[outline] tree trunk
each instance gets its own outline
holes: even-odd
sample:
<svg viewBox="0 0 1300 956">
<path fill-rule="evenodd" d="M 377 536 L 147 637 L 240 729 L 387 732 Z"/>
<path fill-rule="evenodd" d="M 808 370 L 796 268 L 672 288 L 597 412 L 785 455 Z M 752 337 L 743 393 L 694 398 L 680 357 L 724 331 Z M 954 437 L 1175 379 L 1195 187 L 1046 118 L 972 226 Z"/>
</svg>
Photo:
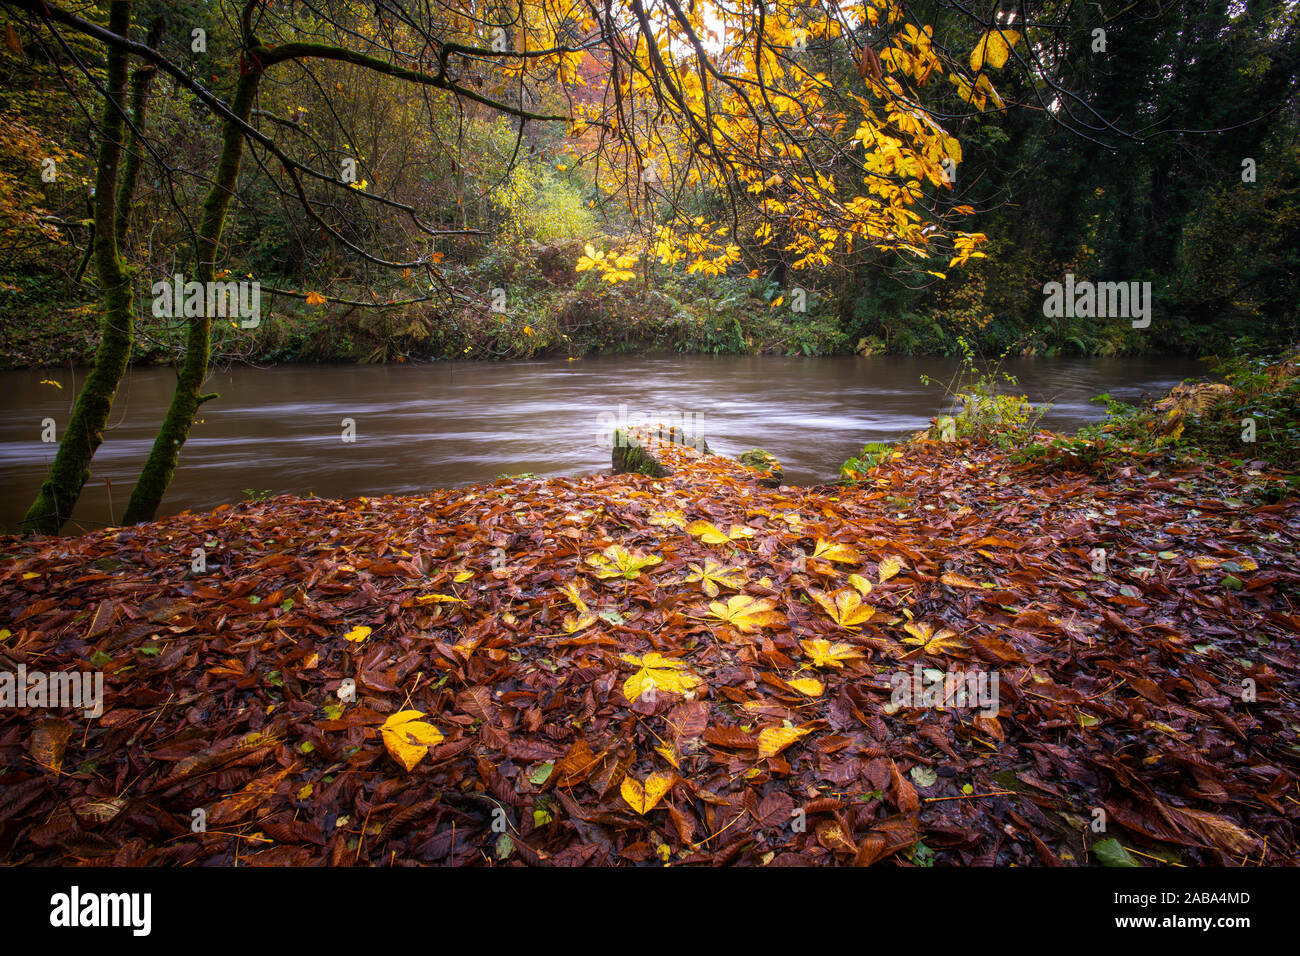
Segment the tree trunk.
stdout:
<svg viewBox="0 0 1300 956">
<path fill-rule="evenodd" d="M 128 364 L 133 336 L 133 302 L 131 281 L 120 256 L 115 227 L 118 164 L 121 157 L 124 125 L 122 115 L 127 79 L 128 53 L 108 44 L 106 89 L 96 170 L 94 257 L 104 304 L 100 343 L 92 370 L 77 397 L 50 471 L 22 522 L 23 531 L 55 535 L 70 516 L 90 475 L 90 463 L 102 440 L 118 386 Z M 117 35 L 127 36 L 131 24 L 131 0 L 112 0 L 108 27 Z"/>
<path fill-rule="evenodd" d="M 148 459 L 131 494 L 123 520 L 128 525 L 153 520 L 175 472 L 181 447 L 186 440 L 199 406 L 216 395 L 199 393 L 209 370 L 211 317 L 191 317 L 185 355 L 169 407 Z M 224 127 L 222 152 L 214 182 L 204 202 L 198 238 L 198 281 L 205 283 L 212 281 L 226 215 L 237 181 L 245 135 L 237 123 L 227 120 Z M 250 118 L 261 75 L 261 68 L 255 61 L 241 77 L 231 111 L 244 123 Z"/>
</svg>

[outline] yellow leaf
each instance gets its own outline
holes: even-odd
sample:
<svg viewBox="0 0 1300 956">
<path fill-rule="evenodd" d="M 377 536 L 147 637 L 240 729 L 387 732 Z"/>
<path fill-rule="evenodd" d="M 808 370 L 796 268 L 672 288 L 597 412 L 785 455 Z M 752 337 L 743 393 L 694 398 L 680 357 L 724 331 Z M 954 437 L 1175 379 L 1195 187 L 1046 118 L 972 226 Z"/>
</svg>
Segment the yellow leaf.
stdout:
<svg viewBox="0 0 1300 956">
<path fill-rule="evenodd" d="M 306 304 L 313 306 L 323 305 L 327 302 L 326 297 L 315 291 L 307 292 L 306 299 Z"/>
<path fill-rule="evenodd" d="M 620 787 L 621 796 L 633 810 L 643 816 L 650 812 L 671 789 L 677 780 L 677 775 L 670 773 L 651 773 L 643 785 L 629 775 L 624 777 Z"/>
<path fill-rule="evenodd" d="M 814 678 L 799 678 L 788 681 L 791 687 L 808 697 L 817 697 L 824 693 L 825 687 L 823 682 Z"/>
<path fill-rule="evenodd" d="M 878 568 L 879 580 L 882 583 L 897 575 L 904 566 L 901 560 L 892 556 L 886 556 L 879 564 Z"/>
<path fill-rule="evenodd" d="M 581 613 L 589 612 L 589 607 L 582 598 L 579 591 L 574 582 L 569 582 L 559 589 L 570 601 L 574 605 L 575 609 Z"/>
<path fill-rule="evenodd" d="M 577 616 L 573 614 L 566 614 L 562 622 L 562 628 L 566 633 L 572 634 L 595 623 L 598 620 L 597 615 L 588 611 L 584 611 Z"/>
<path fill-rule="evenodd" d="M 860 563 L 861 559 L 860 555 L 849 546 L 831 542 L 818 537 L 812 558 L 841 563 Z"/>
<path fill-rule="evenodd" d="M 656 652 L 651 652 L 640 658 L 634 655 L 622 655 L 622 659 L 639 667 L 638 671 L 626 680 L 623 689 L 624 697 L 632 703 L 648 690 L 683 694 L 703 684 L 703 680 L 688 669 L 685 663 L 677 659 L 667 658 Z"/>
<path fill-rule="evenodd" d="M 642 568 L 653 566 L 661 563 L 663 559 L 659 556 L 643 554 L 639 552 L 631 552 L 619 545 L 611 545 L 598 554 L 589 556 L 586 560 L 587 564 L 597 569 L 595 573 L 598 578 L 623 577 L 630 580 L 639 576 Z"/>
<path fill-rule="evenodd" d="M 923 646 L 924 652 L 928 654 L 944 654 L 963 649 L 965 645 L 957 636 L 956 632 L 947 628 L 943 628 L 935 635 L 931 624 L 922 622 L 915 622 L 904 625 L 904 630 L 913 636 L 903 639 L 903 643 Z"/>
<path fill-rule="evenodd" d="M 749 595 L 742 594 L 730 597 L 724 605 L 721 601 L 710 602 L 709 615 L 746 633 L 750 633 L 763 627 L 784 624 L 785 616 L 775 610 L 776 604 L 771 598 L 755 598 Z"/>
<path fill-rule="evenodd" d="M 454 596 L 436 593 L 426 595 L 418 596 L 416 600 L 418 604 L 424 605 L 436 603 L 465 603 L 464 600 Z"/>
<path fill-rule="evenodd" d="M 858 574 L 853 574 L 848 577 L 849 583 L 864 597 L 870 593 L 873 587 L 870 581 Z"/>
<path fill-rule="evenodd" d="M 1018 31 L 1002 30 L 991 30 L 984 35 L 971 53 L 970 64 L 972 70 L 979 71 L 985 66 L 997 69 L 1003 67 L 1009 58 L 1010 50 L 1018 41 L 1019 35 Z"/>
<path fill-rule="evenodd" d="M 453 581 L 456 583 L 463 583 L 473 578 L 475 572 L 467 571 L 460 571 L 454 576 Z"/>
<path fill-rule="evenodd" d="M 708 521 L 697 521 L 686 527 L 687 532 L 700 538 L 705 544 L 724 544 L 737 539 L 752 537 L 755 533 L 753 529 L 744 526 L 732 525 L 729 531 L 725 533 Z"/>
<path fill-rule="evenodd" d="M 668 744 L 664 744 L 655 748 L 655 750 L 677 769 L 680 770 L 680 765 L 676 754 L 673 747 Z"/>
<path fill-rule="evenodd" d="M 946 572 L 940 577 L 941 582 L 951 587 L 970 589 L 976 589 L 981 586 L 969 578 L 955 572 Z"/>
<path fill-rule="evenodd" d="M 790 745 L 808 734 L 811 730 L 802 728 L 790 727 L 776 727 L 763 730 L 759 735 L 758 742 L 758 754 L 761 759 L 774 756 Z"/>
<path fill-rule="evenodd" d="M 349 642 L 358 643 L 366 640 L 373 630 L 369 627 L 365 626 L 356 626 L 344 636 Z"/>
<path fill-rule="evenodd" d="M 407 710 L 394 713 L 387 718 L 381 728 L 382 739 L 388 752 L 410 773 L 426 755 L 429 748 L 437 745 L 443 741 L 443 736 L 435 727 L 418 719 L 424 716 L 423 712 L 416 710 Z"/>
<path fill-rule="evenodd" d="M 838 668 L 843 666 L 842 662 L 848 660 L 862 659 L 864 655 L 861 651 L 852 645 L 842 642 L 832 643 L 825 639 L 816 639 L 802 640 L 800 644 L 804 651 L 812 660 L 813 665 L 819 667 L 825 666 Z"/>
<path fill-rule="evenodd" d="M 684 514 L 679 511 L 659 511 L 652 514 L 648 520 L 650 524 L 662 527 L 685 527 Z"/>
<path fill-rule="evenodd" d="M 844 588 L 829 594 L 818 589 L 809 589 L 809 594 L 839 626 L 849 629 L 855 629 L 875 615 L 875 608 L 870 605 L 863 604 L 860 594 L 853 589 Z"/>
<path fill-rule="evenodd" d="M 705 593 L 710 597 L 717 597 L 721 586 L 737 590 L 743 587 L 745 582 L 741 568 L 723 566 L 711 559 L 706 559 L 703 567 L 692 562 L 689 566 L 692 573 L 685 579 L 686 583 L 701 582 Z"/>
</svg>

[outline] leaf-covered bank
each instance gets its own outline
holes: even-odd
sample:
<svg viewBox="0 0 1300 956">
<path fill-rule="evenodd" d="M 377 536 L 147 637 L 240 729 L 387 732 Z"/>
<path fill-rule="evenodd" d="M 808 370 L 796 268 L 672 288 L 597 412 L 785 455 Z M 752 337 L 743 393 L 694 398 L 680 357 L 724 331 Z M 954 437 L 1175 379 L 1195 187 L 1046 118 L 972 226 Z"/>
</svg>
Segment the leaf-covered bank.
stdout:
<svg viewBox="0 0 1300 956">
<path fill-rule="evenodd" d="M 1202 463 L 1168 471 L 1140 462 L 1102 478 L 1012 461 L 987 444 L 918 440 L 887 456 L 854 488 L 763 488 L 742 465 L 672 446 L 674 475 L 515 480 L 402 498 L 274 499 L 74 538 L 2 539 L 0 650 L 5 670 L 103 672 L 103 716 L 38 709 L 0 711 L 0 853 L 8 863 L 484 864 L 1263 864 L 1300 863 L 1295 825 L 1300 764 L 1295 553 L 1300 506 L 1267 493 L 1272 475 Z"/>
</svg>

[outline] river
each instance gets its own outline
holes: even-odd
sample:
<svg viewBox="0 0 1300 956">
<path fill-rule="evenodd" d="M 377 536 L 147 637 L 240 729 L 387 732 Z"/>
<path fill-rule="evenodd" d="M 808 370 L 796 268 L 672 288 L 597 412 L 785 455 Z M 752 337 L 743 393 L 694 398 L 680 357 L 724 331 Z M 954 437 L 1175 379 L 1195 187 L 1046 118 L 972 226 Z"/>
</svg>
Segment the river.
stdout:
<svg viewBox="0 0 1300 956">
<path fill-rule="evenodd" d="M 437 363 L 429 365 L 237 367 L 213 374 L 206 389 L 222 395 L 201 408 L 162 512 L 207 509 L 265 491 L 338 497 L 416 492 L 434 487 L 489 481 L 502 474 L 573 475 L 610 468 L 609 429 L 617 420 L 677 414 L 700 426 L 714 450 L 731 455 L 757 445 L 779 457 L 791 485 L 833 481 L 841 463 L 868 441 L 891 441 L 919 429 L 951 406 L 945 388 L 959 366 L 944 358 L 693 356 L 609 357 L 503 363 Z M 1103 391 L 1128 402 L 1163 391 L 1205 367 L 1190 358 L 1024 359 L 1003 364 L 1033 402 L 1051 404 L 1042 426 L 1068 431 L 1103 417 L 1105 409 L 1089 400 Z M 53 458 L 56 445 L 42 442 L 43 420 L 52 419 L 61 436 L 82 371 L 44 370 L 0 372 L 0 528 L 14 531 Z M 88 530 L 119 518 L 169 400 L 174 379 L 171 369 L 136 368 L 122 382 L 107 432 L 73 521 Z M 344 440 L 350 419 L 355 440 Z"/>
</svg>

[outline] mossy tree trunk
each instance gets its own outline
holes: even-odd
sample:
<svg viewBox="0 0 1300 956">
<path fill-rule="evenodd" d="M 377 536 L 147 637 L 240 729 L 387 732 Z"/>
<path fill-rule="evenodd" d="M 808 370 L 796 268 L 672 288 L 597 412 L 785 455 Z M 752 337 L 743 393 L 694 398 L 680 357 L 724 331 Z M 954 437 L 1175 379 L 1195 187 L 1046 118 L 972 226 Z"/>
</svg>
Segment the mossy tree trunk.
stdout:
<svg viewBox="0 0 1300 956">
<path fill-rule="evenodd" d="M 175 472 L 181 448 L 186 440 L 200 404 L 217 396 L 200 392 L 208 371 L 210 352 L 211 316 L 204 315 L 190 318 L 185 355 L 165 418 L 129 500 L 123 522 L 132 524 L 153 520 Z M 231 111 L 239 122 L 227 118 L 224 125 L 222 151 L 214 182 L 204 201 L 198 237 L 198 281 L 206 283 L 214 280 L 216 259 L 227 213 L 237 183 L 244 142 L 243 124 L 249 120 L 261 77 L 261 67 L 256 57 L 249 57 L 251 64 L 241 76 Z"/>
<path fill-rule="evenodd" d="M 118 167 L 122 155 L 123 117 L 128 71 L 128 53 L 108 44 L 105 98 L 100 128 L 95 185 L 93 254 L 104 305 L 100 341 L 92 370 L 78 394 L 50 470 L 22 523 L 22 531 L 55 535 L 70 516 L 90 475 L 90 462 L 101 443 L 118 386 L 128 364 L 133 337 L 133 302 L 131 277 L 120 255 L 116 218 Z M 108 26 L 116 35 L 128 35 L 131 19 L 131 0 L 112 0 Z"/>
<path fill-rule="evenodd" d="M 115 201 L 116 209 L 114 223 L 115 240 L 119 251 L 124 247 L 131 218 L 134 196 L 146 149 L 140 137 L 144 134 L 147 116 L 149 88 L 158 69 L 152 64 L 146 63 L 139 66 L 131 76 L 130 105 L 131 122 L 134 128 L 131 138 L 131 146 L 122 165 L 122 174 Z M 162 35 L 164 22 L 160 15 L 153 20 L 146 41 L 147 46 L 156 47 Z"/>
</svg>

